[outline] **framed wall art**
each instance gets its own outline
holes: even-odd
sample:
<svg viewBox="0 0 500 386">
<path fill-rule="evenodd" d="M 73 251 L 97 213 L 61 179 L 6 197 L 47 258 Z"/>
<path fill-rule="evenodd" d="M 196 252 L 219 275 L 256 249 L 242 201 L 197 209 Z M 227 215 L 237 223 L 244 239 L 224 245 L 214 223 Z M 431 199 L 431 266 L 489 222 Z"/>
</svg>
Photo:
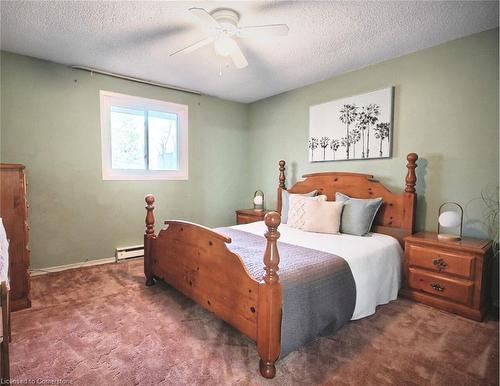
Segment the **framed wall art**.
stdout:
<svg viewBox="0 0 500 386">
<path fill-rule="evenodd" d="M 310 107 L 308 150 L 310 162 L 352 160 L 390 158 L 392 153 L 393 121 L 393 87 L 387 88 L 316 105 Z"/>
</svg>

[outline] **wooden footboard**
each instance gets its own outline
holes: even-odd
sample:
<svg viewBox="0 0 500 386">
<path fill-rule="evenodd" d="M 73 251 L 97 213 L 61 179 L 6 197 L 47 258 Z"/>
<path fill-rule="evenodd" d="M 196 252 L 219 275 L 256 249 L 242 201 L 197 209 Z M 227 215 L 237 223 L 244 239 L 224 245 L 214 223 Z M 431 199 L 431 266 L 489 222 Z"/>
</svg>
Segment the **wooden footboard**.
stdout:
<svg viewBox="0 0 500 386">
<path fill-rule="evenodd" d="M 257 343 L 257 348 L 261 358 L 260 365 L 261 374 L 269 379 L 275 376 L 275 364 L 280 352 L 282 292 L 278 274 L 279 258 L 276 241 L 279 237 L 278 227 L 280 223 L 280 215 L 275 212 L 267 213 L 265 220 L 268 230 L 265 235 L 267 239 L 267 245 L 263 260 L 263 273 L 261 281 L 255 280 L 247 270 L 240 256 L 230 251 L 225 244 L 232 242 L 230 238 L 203 226 L 183 221 L 165 221 L 165 226 L 156 236 L 154 230 L 154 197 L 149 194 L 146 198 L 146 232 L 144 238 L 145 253 L 144 262 L 144 270 L 146 278 L 146 285 L 153 285 L 156 279 L 161 279 L 174 287 L 239 330 Z"/>
</svg>

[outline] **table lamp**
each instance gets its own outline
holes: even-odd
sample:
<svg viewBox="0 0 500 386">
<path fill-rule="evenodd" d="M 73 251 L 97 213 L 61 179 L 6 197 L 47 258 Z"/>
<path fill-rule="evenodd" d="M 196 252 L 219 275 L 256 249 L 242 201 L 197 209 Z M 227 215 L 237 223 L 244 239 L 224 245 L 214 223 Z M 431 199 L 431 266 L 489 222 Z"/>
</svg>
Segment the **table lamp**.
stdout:
<svg viewBox="0 0 500 386">
<path fill-rule="evenodd" d="M 264 194 L 261 190 L 257 190 L 256 192 L 255 190 L 253 201 L 254 206 L 254 210 L 261 211 L 265 210 L 264 209 Z"/>
<path fill-rule="evenodd" d="M 442 240 L 453 241 L 461 240 L 462 236 L 463 220 L 463 209 L 458 203 L 454 202 L 446 202 L 441 205 L 439 209 L 438 218 L 438 239 Z M 442 233 L 441 227 L 448 228 L 456 228 L 460 227 L 460 231 L 459 234 L 447 233 Z M 446 207 L 452 207 L 455 209 L 449 210 L 442 210 Z"/>
</svg>

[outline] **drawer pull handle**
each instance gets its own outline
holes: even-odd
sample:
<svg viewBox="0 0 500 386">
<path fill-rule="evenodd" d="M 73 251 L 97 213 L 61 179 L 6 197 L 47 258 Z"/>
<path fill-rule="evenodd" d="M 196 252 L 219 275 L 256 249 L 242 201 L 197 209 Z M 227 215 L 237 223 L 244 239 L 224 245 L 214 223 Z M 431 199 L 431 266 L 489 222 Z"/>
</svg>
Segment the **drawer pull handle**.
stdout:
<svg viewBox="0 0 500 386">
<path fill-rule="evenodd" d="M 430 286 L 436 291 L 441 292 L 445 290 L 445 287 L 442 286 L 437 283 L 431 283 Z"/>
<path fill-rule="evenodd" d="M 440 259 L 435 259 L 432 261 L 433 263 L 440 271 L 445 269 L 448 265 L 442 258 L 438 258 Z"/>
</svg>

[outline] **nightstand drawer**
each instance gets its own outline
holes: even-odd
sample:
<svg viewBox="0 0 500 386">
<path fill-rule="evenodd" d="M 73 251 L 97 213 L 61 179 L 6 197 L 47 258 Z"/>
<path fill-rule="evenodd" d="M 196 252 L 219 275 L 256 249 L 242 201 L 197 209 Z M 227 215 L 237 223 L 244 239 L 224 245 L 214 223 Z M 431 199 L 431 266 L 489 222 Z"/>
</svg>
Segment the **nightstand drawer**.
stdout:
<svg viewBox="0 0 500 386">
<path fill-rule="evenodd" d="M 262 211 L 250 209 L 241 209 L 236 211 L 236 220 L 237 224 L 245 224 L 259 221 L 263 221 L 265 216 L 269 211 L 268 210 Z"/>
<path fill-rule="evenodd" d="M 259 221 L 261 221 L 261 219 L 257 217 L 248 215 L 238 214 L 237 217 L 237 223 L 240 224 L 245 224 L 254 222 Z"/>
<path fill-rule="evenodd" d="M 432 273 L 410 268 L 408 271 L 408 284 L 410 288 L 421 291 L 467 305 L 471 304 L 474 284 L 465 280 L 455 279 Z"/>
<path fill-rule="evenodd" d="M 419 267 L 439 272 L 457 275 L 471 280 L 474 276 L 474 257 L 466 255 L 456 254 L 449 252 L 443 252 L 436 248 L 432 249 L 413 245 L 407 245 L 407 252 L 408 264 L 411 266 Z"/>
</svg>

